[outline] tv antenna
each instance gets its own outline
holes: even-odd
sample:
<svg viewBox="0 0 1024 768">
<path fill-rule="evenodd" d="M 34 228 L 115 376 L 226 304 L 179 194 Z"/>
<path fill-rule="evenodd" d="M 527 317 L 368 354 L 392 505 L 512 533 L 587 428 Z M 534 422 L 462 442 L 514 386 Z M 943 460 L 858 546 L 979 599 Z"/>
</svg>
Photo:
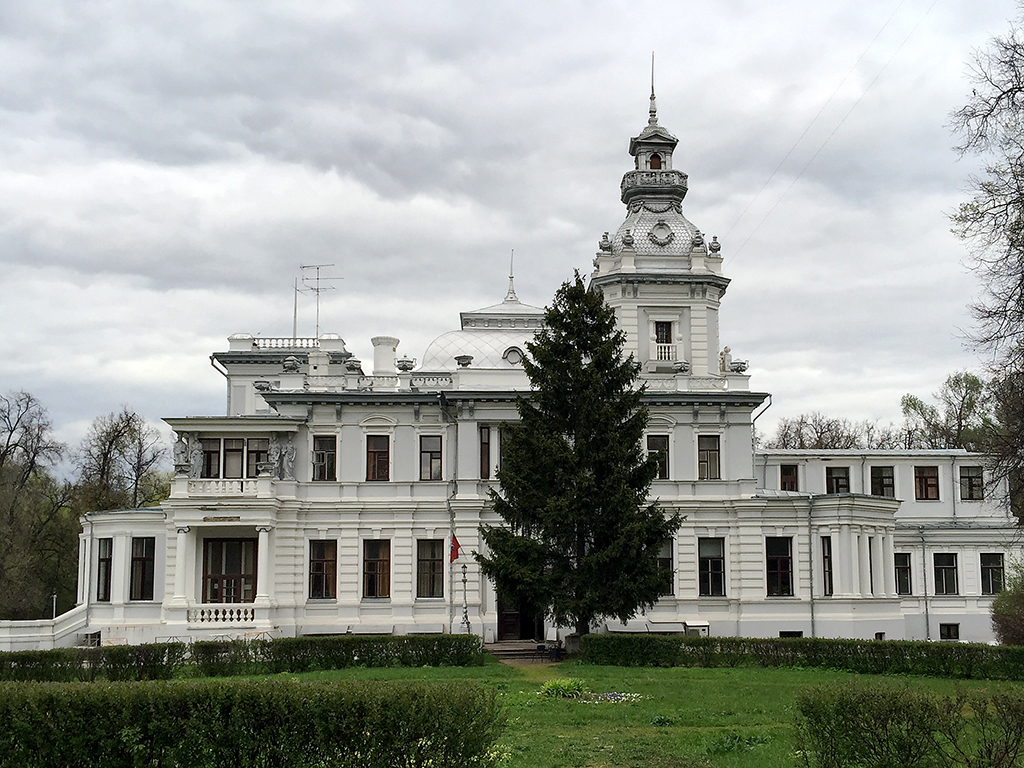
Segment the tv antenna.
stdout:
<svg viewBox="0 0 1024 768">
<path fill-rule="evenodd" d="M 320 333 L 319 317 L 320 313 L 320 295 L 322 291 L 334 290 L 335 286 L 322 285 L 323 282 L 345 279 L 341 277 L 327 277 L 321 275 L 321 269 L 336 266 L 332 264 L 321 264 L 299 265 L 303 273 L 301 279 L 302 287 L 299 286 L 299 279 L 295 279 L 294 288 L 293 313 L 293 339 L 297 337 L 297 297 L 300 292 L 310 292 L 316 295 L 316 314 L 315 337 L 319 339 Z M 314 275 L 307 275 L 306 270 L 315 270 Z"/>
</svg>

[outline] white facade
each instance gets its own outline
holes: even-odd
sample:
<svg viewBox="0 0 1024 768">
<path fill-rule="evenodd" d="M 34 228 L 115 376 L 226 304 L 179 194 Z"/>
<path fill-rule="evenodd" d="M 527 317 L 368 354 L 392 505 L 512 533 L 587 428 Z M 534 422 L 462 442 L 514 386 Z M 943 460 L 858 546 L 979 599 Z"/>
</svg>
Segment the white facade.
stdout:
<svg viewBox="0 0 1024 768">
<path fill-rule="evenodd" d="M 419 364 L 399 355 L 395 337 L 375 336 L 373 368 L 368 374 L 335 333 L 312 339 L 269 339 L 237 333 L 213 359 L 226 378 L 227 416 L 166 419 L 178 436 L 171 496 L 158 508 L 86 514 L 81 539 L 79 606 L 51 622 L 0 622 L 0 651 L 74 644 L 86 638 L 135 643 L 167 639 L 355 633 L 431 633 L 468 631 L 492 640 L 554 631 L 540 626 L 528 606 L 501 606 L 470 553 L 481 548 L 478 526 L 498 523 L 487 501 L 500 460 L 500 424 L 516 419 L 515 396 L 529 387 L 520 361 L 543 318 L 542 310 L 519 302 L 511 281 L 504 302 L 461 315 L 461 327 L 434 340 Z M 658 124 L 652 96 L 649 123 L 629 145 L 636 166 L 621 181 L 626 218 L 614 235 L 601 238 L 590 285 L 604 292 L 642 369 L 651 413 L 647 448 L 663 455 L 662 472 L 650 492 L 667 514 L 679 511 L 684 522 L 661 556 L 674 573 L 674 593 L 625 627 L 615 621 L 596 630 L 684 631 L 747 636 L 780 635 L 992 640 L 988 611 L 1005 566 L 1020 553 L 1013 520 L 984 498 L 979 457 L 962 452 L 753 451 L 752 418 L 768 396 L 748 389 L 747 364 L 720 347 L 718 313 L 728 286 L 718 239 L 709 240 L 682 215 L 688 177 L 671 166 L 676 139 Z M 449 563 L 453 535 L 462 546 L 460 558 Z"/>
</svg>

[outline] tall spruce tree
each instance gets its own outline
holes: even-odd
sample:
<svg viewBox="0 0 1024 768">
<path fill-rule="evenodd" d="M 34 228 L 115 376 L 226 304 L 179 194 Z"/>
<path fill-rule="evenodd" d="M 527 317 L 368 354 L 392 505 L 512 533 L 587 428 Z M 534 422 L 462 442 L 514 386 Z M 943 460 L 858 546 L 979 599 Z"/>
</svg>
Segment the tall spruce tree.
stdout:
<svg viewBox="0 0 1024 768">
<path fill-rule="evenodd" d="M 527 605 L 542 609 L 557 623 L 587 634 L 592 624 L 605 616 L 627 621 L 671 588 L 671 573 L 658 568 L 658 553 L 663 543 L 672 537 L 679 524 L 678 516 L 668 517 L 648 500 L 648 491 L 657 471 L 655 460 L 647 458 L 641 442 L 649 416 L 637 384 L 640 366 L 623 354 L 624 333 L 616 329 L 614 313 L 599 292 L 588 290 L 577 272 L 574 281 L 562 284 L 545 316 L 545 326 L 528 346 L 531 355 L 523 363 L 532 386 L 531 396 L 518 398 L 519 423 L 503 427 L 500 492 L 491 491 L 494 508 L 508 526 L 480 526 L 489 554 L 476 556 L 486 574 L 494 580 L 500 600 L 513 605 Z"/>
</svg>

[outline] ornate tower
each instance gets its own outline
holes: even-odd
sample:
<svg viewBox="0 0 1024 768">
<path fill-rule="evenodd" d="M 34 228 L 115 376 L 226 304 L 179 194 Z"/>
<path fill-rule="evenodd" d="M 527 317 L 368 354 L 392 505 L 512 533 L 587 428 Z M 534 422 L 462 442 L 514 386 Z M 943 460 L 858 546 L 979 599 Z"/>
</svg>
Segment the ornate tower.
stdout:
<svg viewBox="0 0 1024 768">
<path fill-rule="evenodd" d="M 679 140 L 658 123 L 655 95 L 652 83 L 648 125 L 630 141 L 629 152 L 634 159 L 634 169 L 622 176 L 621 199 L 627 208 L 627 217 L 611 239 L 606 232 L 600 243 L 590 285 L 603 291 L 627 336 L 627 348 L 643 366 L 645 374 L 671 374 L 688 377 L 684 389 L 718 388 L 740 388 L 737 380 L 729 387 L 726 379 L 741 373 L 745 365 L 719 353 L 718 309 L 729 282 L 721 273 L 722 258 L 716 237 L 709 244 L 702 233 L 682 214 L 682 204 L 687 192 L 687 175 L 673 168 L 673 153 Z"/>
</svg>

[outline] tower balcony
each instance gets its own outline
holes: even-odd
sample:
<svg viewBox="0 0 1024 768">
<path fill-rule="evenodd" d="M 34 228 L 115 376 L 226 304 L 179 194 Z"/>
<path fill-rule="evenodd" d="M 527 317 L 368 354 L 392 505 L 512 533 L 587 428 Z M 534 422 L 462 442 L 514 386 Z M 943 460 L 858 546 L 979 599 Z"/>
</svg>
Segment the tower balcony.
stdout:
<svg viewBox="0 0 1024 768">
<path fill-rule="evenodd" d="M 622 202 L 626 204 L 634 197 L 638 196 L 647 197 L 651 196 L 667 198 L 681 201 L 685 197 L 687 190 L 687 175 L 679 171 L 671 170 L 635 170 L 625 174 L 622 179 L 620 187 Z"/>
</svg>

